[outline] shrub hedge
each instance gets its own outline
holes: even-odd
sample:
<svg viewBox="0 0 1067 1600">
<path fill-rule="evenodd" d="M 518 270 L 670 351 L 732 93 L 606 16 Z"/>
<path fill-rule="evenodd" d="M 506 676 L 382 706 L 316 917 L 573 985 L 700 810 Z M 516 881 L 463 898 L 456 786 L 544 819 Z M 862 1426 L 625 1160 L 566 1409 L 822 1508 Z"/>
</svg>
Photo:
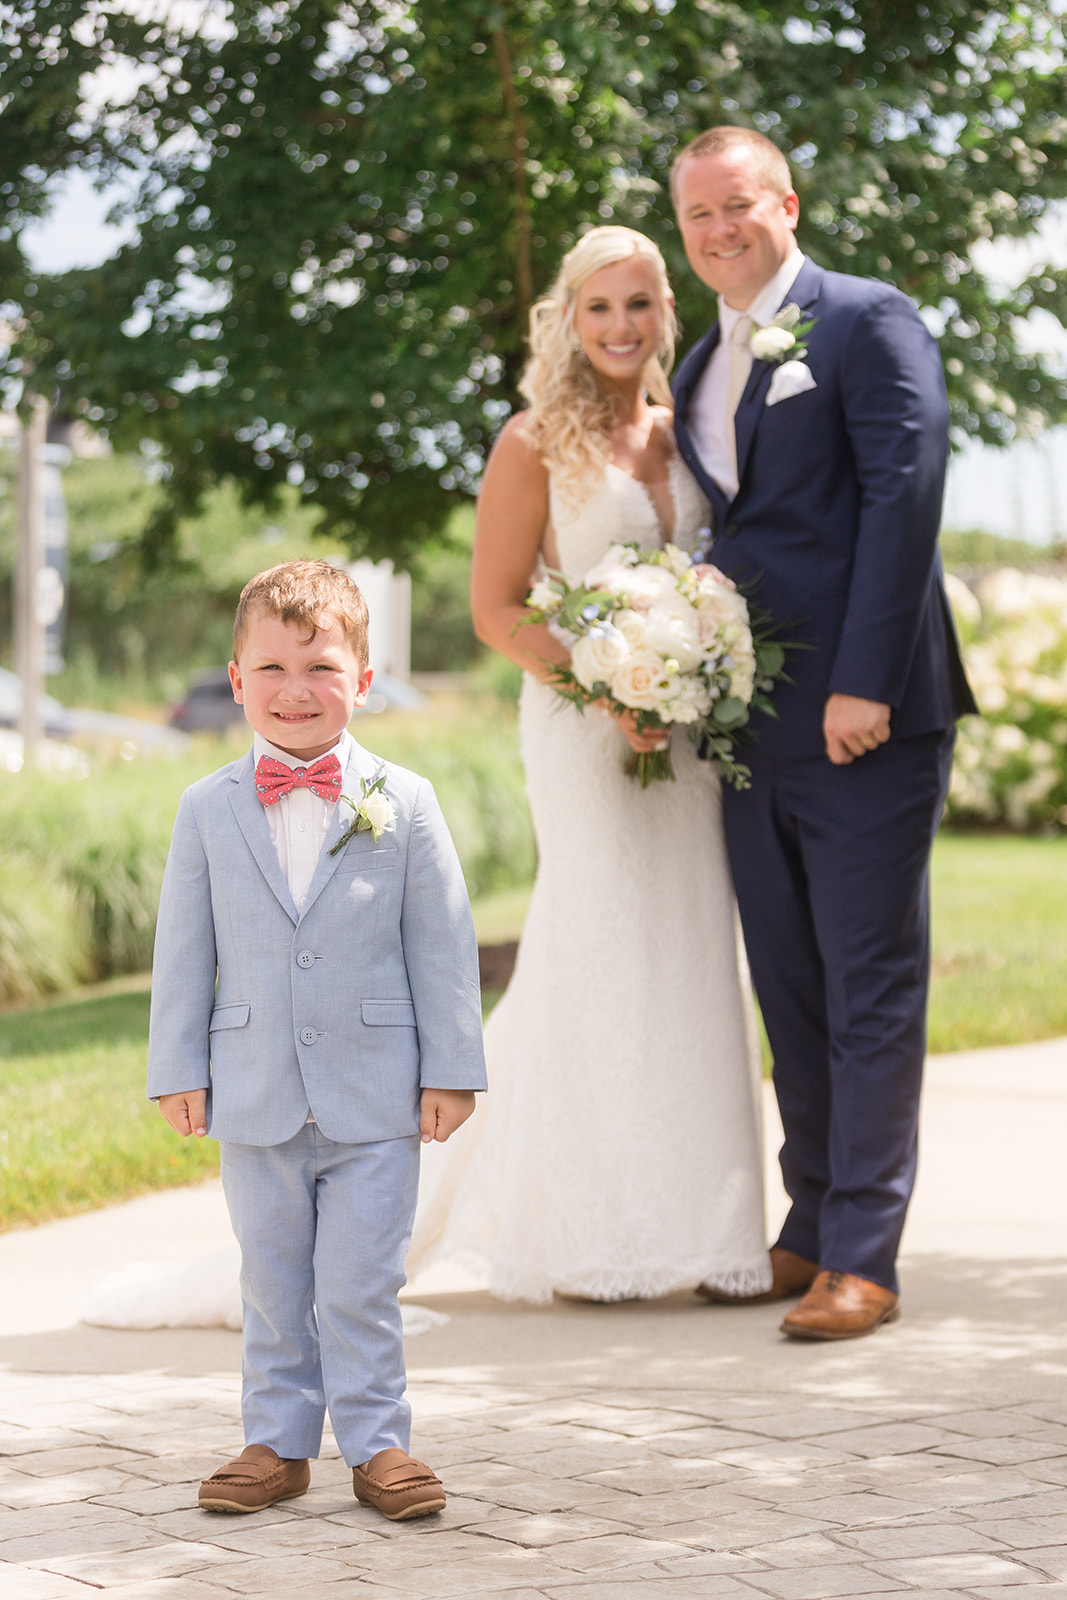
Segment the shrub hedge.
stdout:
<svg viewBox="0 0 1067 1600">
<path fill-rule="evenodd" d="M 0 1001 L 22 1000 L 67 989 L 78 983 L 143 970 L 150 966 L 157 904 L 173 818 L 184 787 L 242 752 L 244 740 L 229 746 L 197 739 L 181 759 L 97 763 L 86 779 L 41 772 L 0 773 L 4 828 L 0 849 Z M 457 699 L 420 712 L 362 718 L 354 726 L 355 736 L 376 752 L 432 780 L 456 842 L 472 896 L 530 881 L 534 868 L 534 847 L 518 754 L 514 713 L 498 701 Z"/>
</svg>

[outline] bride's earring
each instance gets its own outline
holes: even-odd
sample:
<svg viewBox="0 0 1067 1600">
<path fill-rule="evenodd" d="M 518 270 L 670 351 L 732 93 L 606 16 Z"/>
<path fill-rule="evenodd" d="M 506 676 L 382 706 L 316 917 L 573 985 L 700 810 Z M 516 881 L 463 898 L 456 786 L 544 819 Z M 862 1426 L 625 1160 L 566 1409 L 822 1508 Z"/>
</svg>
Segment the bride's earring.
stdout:
<svg viewBox="0 0 1067 1600">
<path fill-rule="evenodd" d="M 580 364 L 589 365 L 589 358 L 580 342 L 576 340 L 572 345 L 572 351 Z"/>
</svg>

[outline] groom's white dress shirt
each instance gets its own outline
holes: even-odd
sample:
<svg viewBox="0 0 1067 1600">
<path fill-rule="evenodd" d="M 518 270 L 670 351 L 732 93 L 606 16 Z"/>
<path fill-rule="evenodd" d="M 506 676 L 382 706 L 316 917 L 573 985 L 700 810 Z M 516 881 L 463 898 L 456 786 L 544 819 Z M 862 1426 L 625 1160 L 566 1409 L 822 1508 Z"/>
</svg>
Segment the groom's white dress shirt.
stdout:
<svg viewBox="0 0 1067 1600">
<path fill-rule="evenodd" d="M 689 426 L 694 445 L 705 469 L 718 483 L 728 499 L 733 499 L 739 487 L 733 438 L 734 421 L 728 407 L 732 336 L 739 319 L 747 316 L 757 328 L 770 324 L 796 279 L 806 258 L 797 247 L 745 311 L 730 308 L 720 295 L 718 299 L 719 341 L 693 391 L 689 407 Z"/>
</svg>

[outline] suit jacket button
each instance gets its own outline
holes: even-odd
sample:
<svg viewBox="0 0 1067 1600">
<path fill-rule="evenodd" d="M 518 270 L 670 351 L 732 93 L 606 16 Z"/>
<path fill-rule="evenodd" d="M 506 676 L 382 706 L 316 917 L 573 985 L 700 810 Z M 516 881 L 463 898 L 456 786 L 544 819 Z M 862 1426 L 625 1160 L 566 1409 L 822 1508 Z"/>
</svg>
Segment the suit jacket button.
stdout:
<svg viewBox="0 0 1067 1600">
<path fill-rule="evenodd" d="M 302 968 L 306 969 L 313 966 L 316 958 L 313 952 L 303 950 L 296 956 L 297 965 Z"/>
<path fill-rule="evenodd" d="M 735 538 L 739 532 L 739 525 L 735 522 L 730 522 L 725 525 L 724 532 L 727 538 Z"/>
<path fill-rule="evenodd" d="M 318 1030 L 308 1027 L 302 1030 L 299 1037 L 302 1043 L 306 1045 L 312 1045 L 316 1042 L 318 1035 Z"/>
</svg>

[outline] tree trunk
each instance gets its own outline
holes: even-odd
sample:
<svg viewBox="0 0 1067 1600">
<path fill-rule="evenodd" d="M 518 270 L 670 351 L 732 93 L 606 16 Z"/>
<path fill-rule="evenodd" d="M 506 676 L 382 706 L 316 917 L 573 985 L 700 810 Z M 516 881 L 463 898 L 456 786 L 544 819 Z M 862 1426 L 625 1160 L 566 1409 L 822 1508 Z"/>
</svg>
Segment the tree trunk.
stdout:
<svg viewBox="0 0 1067 1600">
<path fill-rule="evenodd" d="M 505 29 L 497 26 L 491 33 L 493 48 L 502 87 L 506 120 L 509 126 L 514 207 L 514 280 L 516 305 L 520 334 L 525 338 L 533 295 L 530 203 L 526 180 L 525 153 L 528 145 L 525 120 L 521 111 L 515 85 L 511 54 Z"/>
</svg>

